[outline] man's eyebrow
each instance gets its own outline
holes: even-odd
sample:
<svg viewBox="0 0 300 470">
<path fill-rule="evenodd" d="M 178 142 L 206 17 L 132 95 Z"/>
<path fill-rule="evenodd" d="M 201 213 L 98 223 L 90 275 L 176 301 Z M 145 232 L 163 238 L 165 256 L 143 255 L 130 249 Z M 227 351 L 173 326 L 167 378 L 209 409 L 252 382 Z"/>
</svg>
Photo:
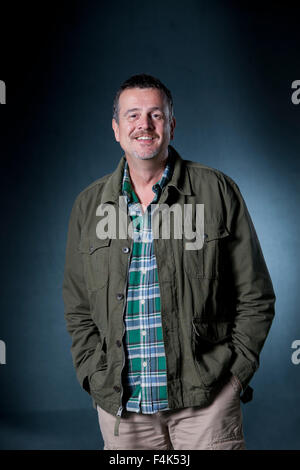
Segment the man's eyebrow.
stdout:
<svg viewBox="0 0 300 470">
<path fill-rule="evenodd" d="M 127 110 L 124 114 L 124 116 L 128 115 L 130 113 L 136 111 L 138 111 L 142 108 L 134 108 Z M 158 110 L 162 112 L 163 112 L 162 108 L 161 108 L 157 106 L 155 107 L 153 107 L 148 110 L 151 111 Z"/>
<path fill-rule="evenodd" d="M 136 111 L 137 111 L 141 108 L 133 108 L 128 110 L 124 113 L 124 117 L 125 116 L 130 113 Z"/>
</svg>

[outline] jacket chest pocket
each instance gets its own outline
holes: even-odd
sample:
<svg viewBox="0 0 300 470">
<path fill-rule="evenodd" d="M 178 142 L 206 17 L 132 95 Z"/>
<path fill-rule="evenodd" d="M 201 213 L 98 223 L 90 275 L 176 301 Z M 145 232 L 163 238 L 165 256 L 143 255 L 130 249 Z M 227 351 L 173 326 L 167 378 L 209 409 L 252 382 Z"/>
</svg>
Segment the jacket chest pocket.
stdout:
<svg viewBox="0 0 300 470">
<path fill-rule="evenodd" d="M 83 259 L 84 273 L 88 289 L 91 290 L 96 290 L 105 286 L 108 282 L 109 264 L 110 238 L 103 239 L 103 240 L 96 237 L 83 237 L 79 245 L 79 250 L 82 255 Z"/>
<path fill-rule="evenodd" d="M 198 250 L 185 250 L 185 243 L 183 246 L 183 251 L 184 269 L 191 277 L 213 279 L 218 279 L 224 270 L 225 268 L 225 255 L 224 248 L 229 235 L 229 232 L 223 224 L 213 224 L 207 223 L 204 227 L 204 238 L 203 247 Z"/>
</svg>

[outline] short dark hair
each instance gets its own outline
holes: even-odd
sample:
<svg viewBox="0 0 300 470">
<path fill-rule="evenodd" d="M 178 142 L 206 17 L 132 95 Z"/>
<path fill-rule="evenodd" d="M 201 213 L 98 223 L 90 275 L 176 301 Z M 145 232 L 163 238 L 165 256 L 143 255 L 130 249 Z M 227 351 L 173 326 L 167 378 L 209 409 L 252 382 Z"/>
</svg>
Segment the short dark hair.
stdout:
<svg viewBox="0 0 300 470">
<path fill-rule="evenodd" d="M 119 113 L 119 98 L 121 94 L 125 89 L 138 88 L 155 88 L 161 90 L 164 94 L 167 100 L 168 106 L 169 108 L 170 120 L 173 116 L 173 101 L 171 93 L 169 89 L 157 78 L 150 75 L 144 74 L 140 74 L 132 76 L 122 83 L 117 92 L 114 99 L 113 106 L 113 117 L 118 123 Z"/>
</svg>

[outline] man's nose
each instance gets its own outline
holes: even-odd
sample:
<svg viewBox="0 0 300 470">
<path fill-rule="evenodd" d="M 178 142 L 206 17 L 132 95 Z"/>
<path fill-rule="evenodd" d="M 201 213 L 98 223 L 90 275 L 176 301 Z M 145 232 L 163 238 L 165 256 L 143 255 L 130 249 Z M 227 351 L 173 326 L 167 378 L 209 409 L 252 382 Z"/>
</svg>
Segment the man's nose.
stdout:
<svg viewBox="0 0 300 470">
<path fill-rule="evenodd" d="M 138 124 L 138 128 L 141 129 L 153 129 L 153 124 L 151 116 L 147 115 L 142 115 L 139 120 Z"/>
</svg>

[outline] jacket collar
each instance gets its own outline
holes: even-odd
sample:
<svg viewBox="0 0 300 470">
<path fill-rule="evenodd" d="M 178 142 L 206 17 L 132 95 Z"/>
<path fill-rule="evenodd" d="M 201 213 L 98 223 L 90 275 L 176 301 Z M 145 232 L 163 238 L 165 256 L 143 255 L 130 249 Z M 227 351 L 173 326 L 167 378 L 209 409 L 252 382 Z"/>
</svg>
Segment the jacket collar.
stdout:
<svg viewBox="0 0 300 470">
<path fill-rule="evenodd" d="M 166 186 L 172 186 L 183 195 L 192 195 L 191 186 L 188 171 L 184 161 L 172 146 L 169 145 L 170 156 L 173 160 L 174 166 L 172 177 Z M 114 202 L 118 201 L 119 196 L 122 196 L 122 183 L 126 158 L 123 154 L 116 169 L 107 180 L 104 186 L 101 199 L 101 203 Z"/>
</svg>

